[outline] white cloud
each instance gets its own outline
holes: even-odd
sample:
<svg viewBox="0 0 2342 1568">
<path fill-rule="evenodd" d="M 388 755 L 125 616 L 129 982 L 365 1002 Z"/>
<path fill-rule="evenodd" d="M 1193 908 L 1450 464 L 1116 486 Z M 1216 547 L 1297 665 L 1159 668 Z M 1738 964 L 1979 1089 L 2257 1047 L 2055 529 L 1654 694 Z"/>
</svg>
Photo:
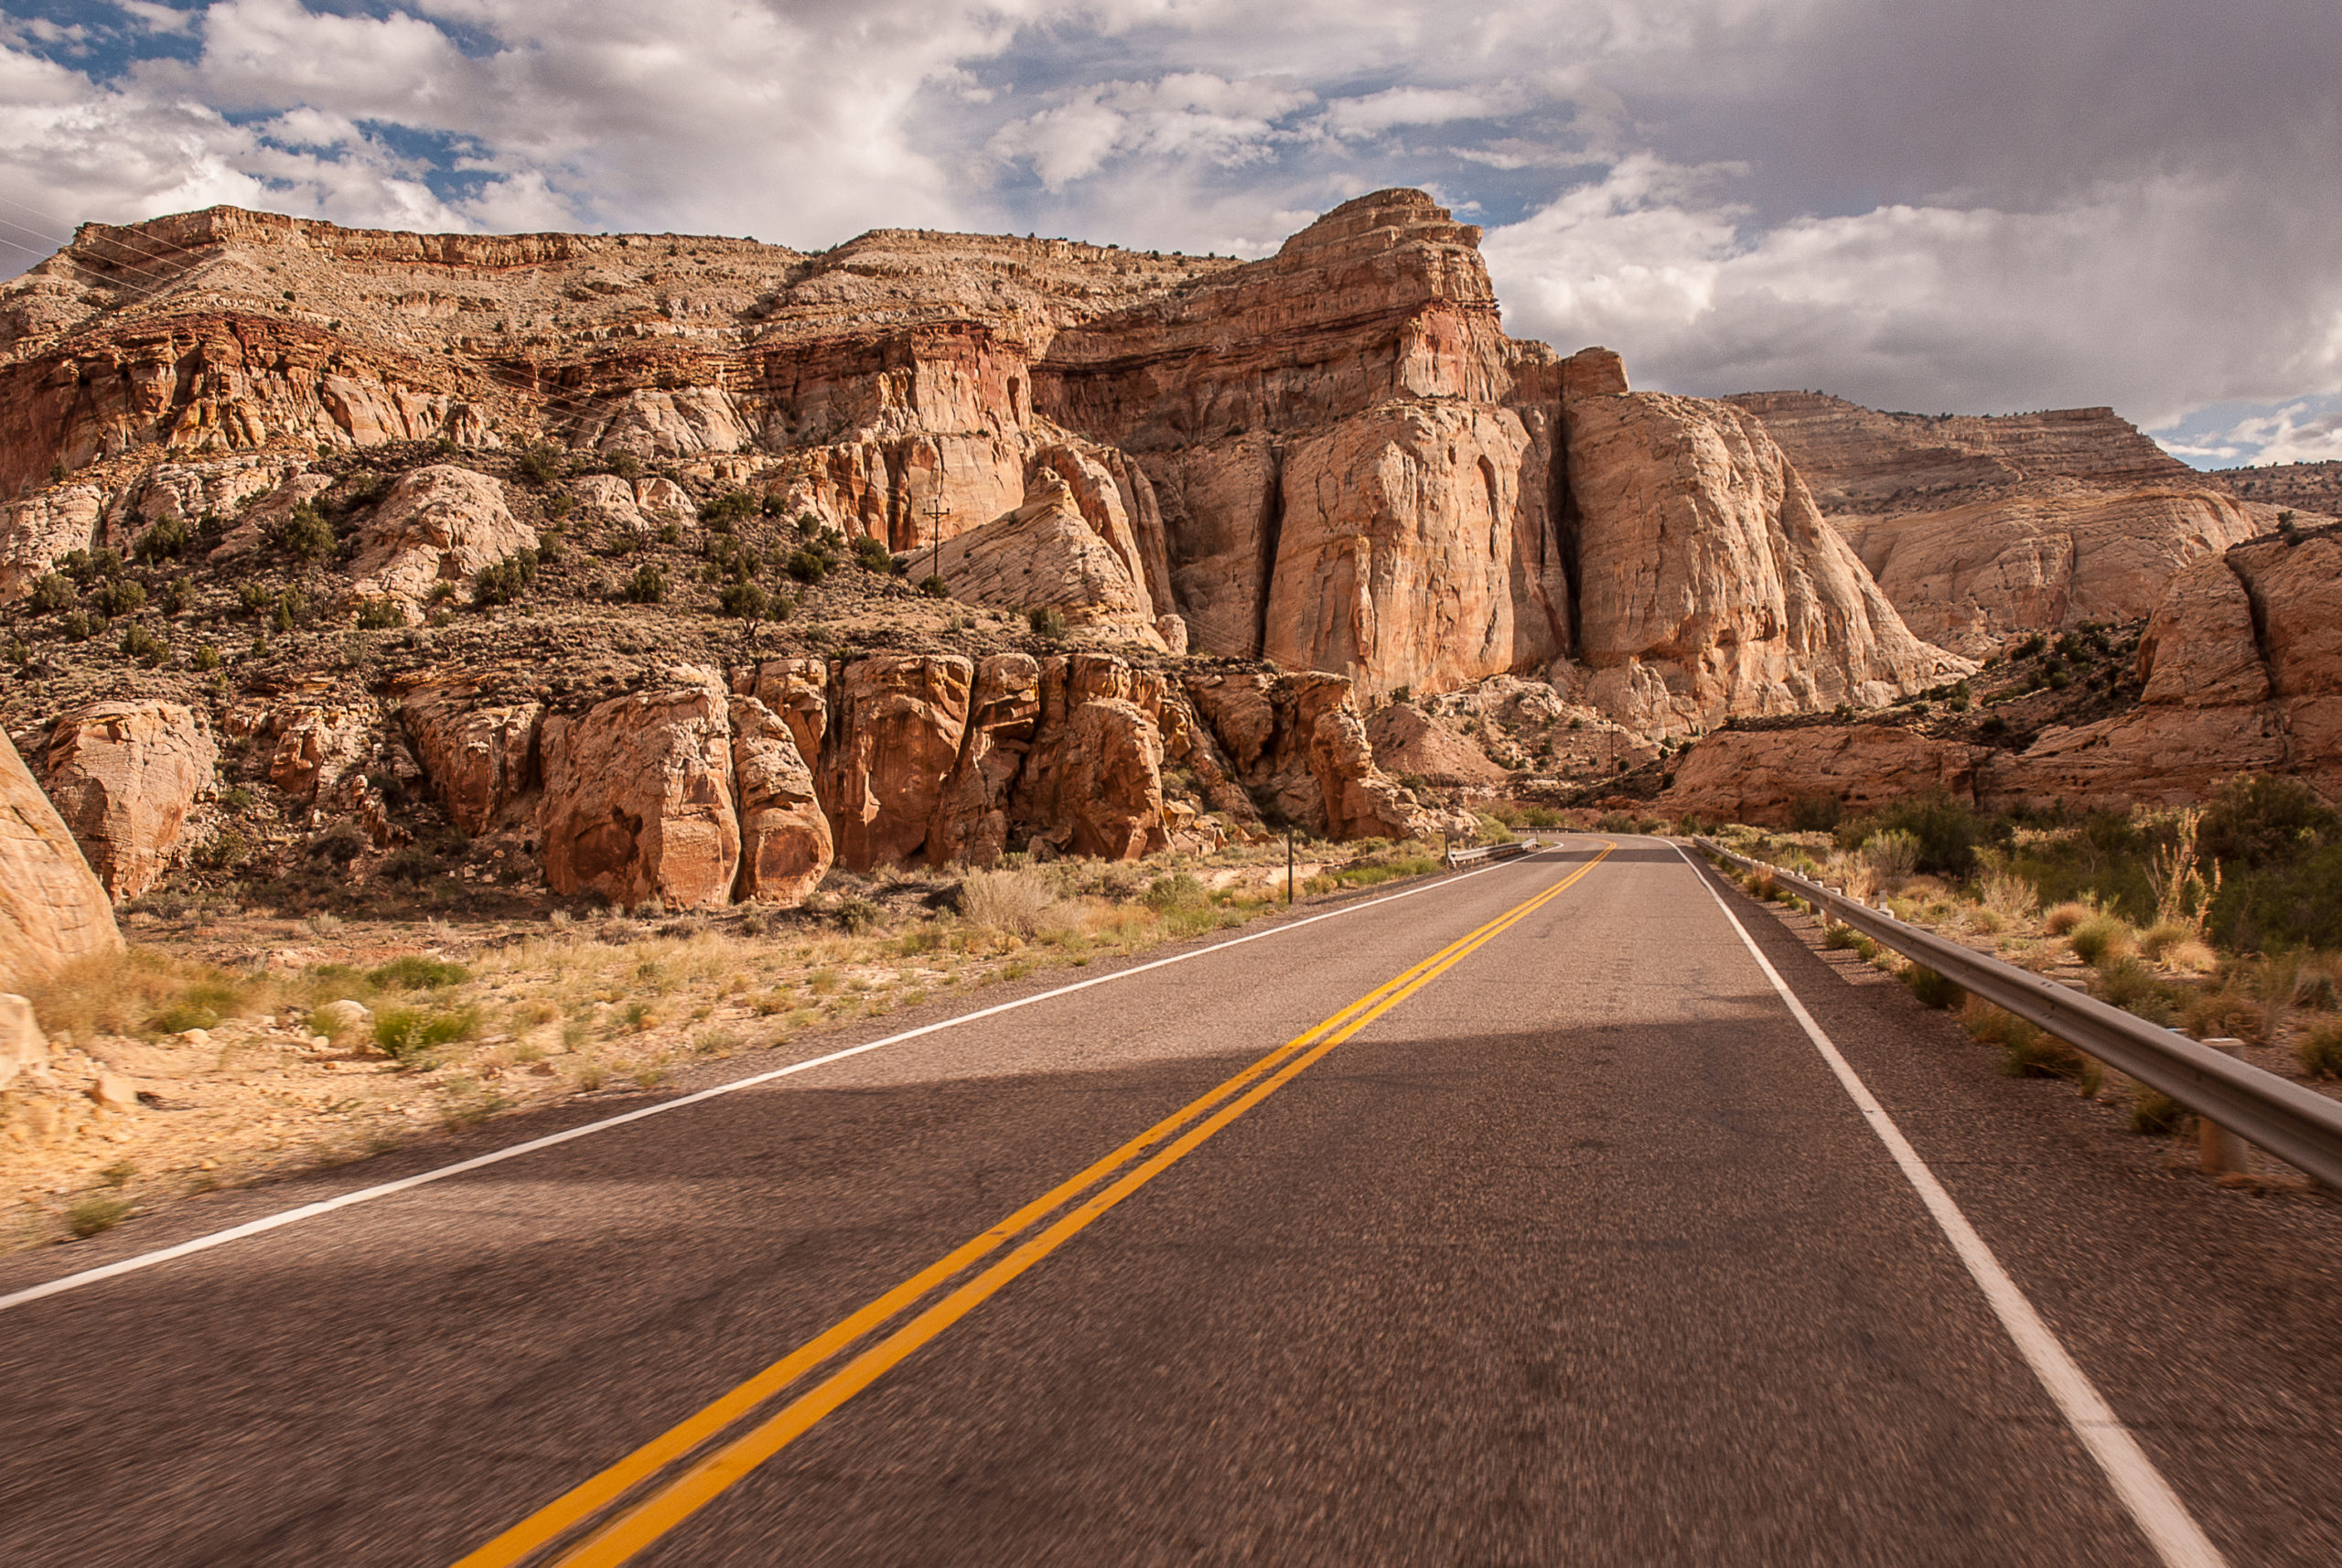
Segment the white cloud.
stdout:
<svg viewBox="0 0 2342 1568">
<path fill-rule="evenodd" d="M 1053 191 L 1101 170 L 1111 159 L 1148 156 L 1170 162 L 1198 160 L 1227 168 L 1257 162 L 1268 156 L 1273 144 L 1295 134 L 1280 128 L 1279 121 L 1316 101 L 1313 93 L 1274 78 L 1231 81 L 1207 73 L 1179 71 L 1151 81 L 1109 81 L 1077 91 L 1052 107 L 1003 126 L 992 138 L 987 149 L 1003 161 L 1029 163 L 1045 188 Z"/>
</svg>

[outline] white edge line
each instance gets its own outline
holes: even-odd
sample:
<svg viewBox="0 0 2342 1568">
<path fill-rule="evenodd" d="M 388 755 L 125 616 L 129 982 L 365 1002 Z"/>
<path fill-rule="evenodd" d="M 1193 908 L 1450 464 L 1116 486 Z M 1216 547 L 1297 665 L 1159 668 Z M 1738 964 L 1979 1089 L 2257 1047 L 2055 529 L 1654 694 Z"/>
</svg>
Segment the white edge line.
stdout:
<svg viewBox="0 0 2342 1568">
<path fill-rule="evenodd" d="M 2025 1359 L 2101 1469 L 2163 1563 L 2170 1568 L 2225 1568 L 2225 1560 L 2199 1528 L 2165 1477 L 2042 1319 L 1940 1183 L 1761 950 L 1699 865 L 1678 844 L 1678 849 L 1862 1114 L 1929 1210 Z"/>
<path fill-rule="evenodd" d="M 0 1312 L 338 1210 L 389 1196 L 887 1047 L 1069 994 L 1371 908 L 1511 865 L 1529 864 L 1534 853 L 1330 911 L 987 1007 L 487 1153 L 459 1162 L 266 1216 L 231 1228 L 0 1295 Z"/>
</svg>

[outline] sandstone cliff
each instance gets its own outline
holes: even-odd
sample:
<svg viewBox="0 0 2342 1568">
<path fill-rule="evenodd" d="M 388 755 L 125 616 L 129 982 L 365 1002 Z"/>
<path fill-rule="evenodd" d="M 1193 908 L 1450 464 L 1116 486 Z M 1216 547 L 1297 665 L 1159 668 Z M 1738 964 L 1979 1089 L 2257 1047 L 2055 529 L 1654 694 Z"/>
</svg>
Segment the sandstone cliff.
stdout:
<svg viewBox="0 0 2342 1568">
<path fill-rule="evenodd" d="M 59 965 L 87 955 L 121 949 L 122 940 L 106 892 L 89 867 L 68 828 L 27 768 L 12 743 L 0 741 L 0 988 L 14 988 Z"/>
<path fill-rule="evenodd" d="M 1713 725 L 1728 716 L 1805 712 L 1841 704 L 1875 705 L 1970 670 L 1968 662 L 1915 639 L 1847 544 L 1824 523 L 1801 478 L 1759 422 L 1733 404 L 1631 392 L 1617 356 L 1599 349 L 1584 350 L 1564 366 L 1563 406 L 1579 618 L 1575 671 L 1565 682 L 1603 710 L 1650 729 Z"/>
</svg>

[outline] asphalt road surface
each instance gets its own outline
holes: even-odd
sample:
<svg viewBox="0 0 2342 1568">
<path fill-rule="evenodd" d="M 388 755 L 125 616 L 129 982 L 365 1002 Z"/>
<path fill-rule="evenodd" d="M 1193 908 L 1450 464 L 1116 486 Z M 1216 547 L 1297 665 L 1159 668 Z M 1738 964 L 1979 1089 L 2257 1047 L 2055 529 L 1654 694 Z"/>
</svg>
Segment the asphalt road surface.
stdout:
<svg viewBox="0 0 2342 1568">
<path fill-rule="evenodd" d="M 1378 898 L 1300 909 L 1264 935 L 1135 972 L 1061 970 L 1022 993 L 1098 983 L 247 1237 L 25 1300 L 26 1288 L 674 1095 L 500 1122 L 464 1143 L 188 1204 L 82 1244 L 0 1260 L 0 1562 L 12 1565 L 1047 1564 L 2335 1564 L 2342 1555 L 2342 1214 L 2324 1198 L 2220 1189 L 2053 1084 L 1997 1077 L 1991 1054 L 1893 986 L 1852 986 L 1782 925 L 1654 840 L 1568 838 L 1560 849 Z M 1729 908 L 1810 1015 L 1810 1035 L 1735 927 Z M 868 1026 L 864 1042 L 951 1015 L 941 1008 Z"/>
</svg>

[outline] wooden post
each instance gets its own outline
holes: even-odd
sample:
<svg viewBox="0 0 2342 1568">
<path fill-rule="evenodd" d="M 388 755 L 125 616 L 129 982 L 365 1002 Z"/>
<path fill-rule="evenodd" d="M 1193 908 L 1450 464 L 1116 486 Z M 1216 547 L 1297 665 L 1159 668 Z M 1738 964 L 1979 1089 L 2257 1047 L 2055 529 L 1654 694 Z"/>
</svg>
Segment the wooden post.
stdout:
<svg viewBox="0 0 2342 1568">
<path fill-rule="evenodd" d="M 2199 1115 L 2199 1166 L 2206 1175 L 2218 1175 L 2249 1171 L 2250 1164 L 2246 1143 L 2233 1133 Z M 2201 1043 L 2232 1058 L 2240 1058 L 2244 1042 L 2230 1036 L 2204 1039 Z"/>
<path fill-rule="evenodd" d="M 1295 900 L 1295 858 L 1293 832 L 1289 827 L 1286 833 L 1287 846 L 1287 870 L 1288 874 L 1287 900 L 1288 907 L 1292 906 Z"/>
</svg>

